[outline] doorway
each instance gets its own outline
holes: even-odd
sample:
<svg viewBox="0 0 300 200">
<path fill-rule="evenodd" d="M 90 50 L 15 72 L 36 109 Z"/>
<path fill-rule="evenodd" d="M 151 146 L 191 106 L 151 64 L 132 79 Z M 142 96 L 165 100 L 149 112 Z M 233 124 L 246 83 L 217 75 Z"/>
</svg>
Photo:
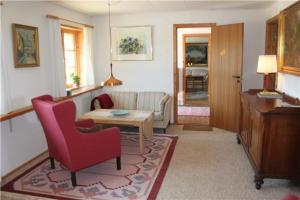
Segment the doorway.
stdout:
<svg viewBox="0 0 300 200">
<path fill-rule="evenodd" d="M 211 27 L 216 24 L 184 24 L 182 25 L 174 25 L 175 33 L 174 34 L 176 42 L 174 58 L 174 62 L 176 62 L 176 66 L 174 69 L 176 75 L 174 77 L 174 119 L 175 123 L 186 125 L 203 125 L 210 126 L 209 85 L 210 55 L 210 41 Z"/>
<path fill-rule="evenodd" d="M 206 24 L 177 24 L 173 25 L 173 50 L 174 54 L 173 58 L 174 76 L 174 124 L 187 124 L 206 125 L 231 131 L 237 132 L 239 125 L 240 103 L 240 96 L 242 85 L 243 44 L 243 23 L 219 25 L 212 23 Z M 183 34 L 209 34 L 207 60 L 207 70 L 208 76 L 207 85 L 198 76 L 194 77 L 192 71 L 192 80 L 189 80 L 190 77 L 188 69 L 194 65 L 186 55 L 186 49 L 182 44 L 188 43 Z M 209 107 L 207 116 L 192 115 L 191 112 L 197 110 L 190 99 L 186 98 L 190 88 L 194 89 L 193 85 L 193 81 L 198 81 L 201 85 L 195 86 L 202 89 L 207 87 L 208 97 L 208 105 Z M 186 106 L 190 109 L 188 114 L 182 115 L 181 105 Z M 198 66 L 201 70 L 204 75 L 202 66 Z M 209 30 L 209 32 L 203 33 L 203 30 Z"/>
<path fill-rule="evenodd" d="M 186 106 L 205 107 L 209 107 L 208 94 L 209 65 L 210 51 L 210 34 L 183 34 L 183 62 L 184 63 L 183 68 L 182 78 L 183 80 L 182 84 L 183 84 L 182 88 L 183 90 L 182 105 Z"/>
</svg>

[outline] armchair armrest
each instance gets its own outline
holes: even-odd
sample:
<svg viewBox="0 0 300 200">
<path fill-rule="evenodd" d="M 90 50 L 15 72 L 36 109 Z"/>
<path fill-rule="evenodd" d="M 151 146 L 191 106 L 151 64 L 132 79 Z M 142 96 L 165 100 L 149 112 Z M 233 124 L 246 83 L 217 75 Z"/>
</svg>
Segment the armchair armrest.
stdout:
<svg viewBox="0 0 300 200">
<path fill-rule="evenodd" d="M 91 119 L 82 119 L 84 120 L 79 120 L 75 122 L 75 126 L 77 127 L 86 128 L 91 128 L 95 126 L 95 124 L 93 120 Z"/>
</svg>

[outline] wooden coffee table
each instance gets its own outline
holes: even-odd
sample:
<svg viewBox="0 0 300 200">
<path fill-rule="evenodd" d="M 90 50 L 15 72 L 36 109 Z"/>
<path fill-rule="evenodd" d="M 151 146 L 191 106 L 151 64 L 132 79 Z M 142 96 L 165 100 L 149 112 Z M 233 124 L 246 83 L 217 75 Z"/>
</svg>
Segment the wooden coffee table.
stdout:
<svg viewBox="0 0 300 200">
<path fill-rule="evenodd" d="M 129 125 L 137 127 L 139 127 L 139 137 L 140 153 L 143 153 L 144 149 L 144 136 L 147 138 L 152 138 L 153 134 L 153 122 L 154 116 L 152 111 L 151 111 L 129 110 L 129 114 L 120 116 L 115 116 L 110 112 L 114 110 L 115 109 L 97 109 L 97 110 L 86 113 L 80 118 L 83 119 L 93 119 L 95 123 L 103 124 L 120 125 Z"/>
</svg>

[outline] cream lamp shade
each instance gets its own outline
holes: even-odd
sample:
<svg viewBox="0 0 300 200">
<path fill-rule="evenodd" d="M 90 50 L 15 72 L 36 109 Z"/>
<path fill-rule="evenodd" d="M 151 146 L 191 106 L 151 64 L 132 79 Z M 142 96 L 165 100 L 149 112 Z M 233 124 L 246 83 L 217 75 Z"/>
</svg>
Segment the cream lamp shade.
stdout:
<svg viewBox="0 0 300 200">
<path fill-rule="evenodd" d="M 257 73 L 269 74 L 270 73 L 276 73 L 277 71 L 277 62 L 276 55 L 260 55 L 258 61 Z"/>
</svg>

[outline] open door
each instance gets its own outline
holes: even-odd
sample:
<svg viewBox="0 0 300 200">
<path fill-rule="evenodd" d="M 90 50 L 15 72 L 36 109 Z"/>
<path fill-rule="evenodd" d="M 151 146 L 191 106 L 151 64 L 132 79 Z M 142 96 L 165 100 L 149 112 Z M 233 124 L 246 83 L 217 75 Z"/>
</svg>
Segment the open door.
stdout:
<svg viewBox="0 0 300 200">
<path fill-rule="evenodd" d="M 211 76 L 210 83 L 210 93 L 211 115 L 211 125 L 215 127 L 235 132 L 238 132 L 239 125 L 240 105 L 240 94 L 242 86 L 242 73 L 243 51 L 243 25 L 242 23 L 236 24 L 216 26 L 212 27 L 212 36 L 211 40 L 212 44 L 211 68 L 210 72 Z"/>
</svg>

